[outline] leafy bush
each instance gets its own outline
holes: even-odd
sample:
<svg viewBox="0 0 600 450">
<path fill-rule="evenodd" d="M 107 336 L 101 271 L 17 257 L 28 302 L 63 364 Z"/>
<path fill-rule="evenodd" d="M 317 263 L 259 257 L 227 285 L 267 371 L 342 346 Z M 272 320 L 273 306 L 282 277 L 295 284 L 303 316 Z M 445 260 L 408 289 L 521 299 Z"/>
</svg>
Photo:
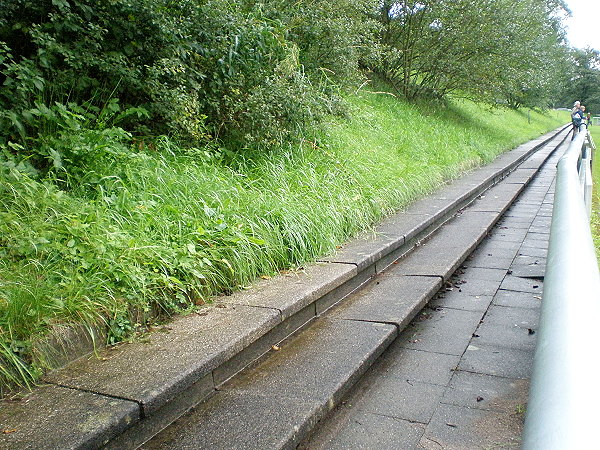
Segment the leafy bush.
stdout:
<svg viewBox="0 0 600 450">
<path fill-rule="evenodd" d="M 264 5 L 220 0 L 175 2 L 170 0 L 119 0 L 97 3 L 90 0 L 9 0 L 9 6 L 0 12 L 0 106 L 0 142 L 17 141 L 26 150 L 48 158 L 48 149 L 34 149 L 38 135 L 58 133 L 78 117 L 69 114 L 80 114 L 101 129 L 102 118 L 87 116 L 101 113 L 116 98 L 125 111 L 141 107 L 149 114 L 124 117 L 119 126 L 138 135 L 172 134 L 195 145 L 217 139 L 231 142 L 231 147 L 271 143 L 289 138 L 300 128 L 317 120 L 331 105 L 333 80 L 322 76 L 316 84 L 307 73 L 337 72 L 336 80 L 356 74 L 357 60 L 351 24 L 341 10 L 332 7 L 315 17 L 309 15 L 314 9 L 304 6 L 302 25 L 294 28 L 282 18 L 266 15 Z M 341 35 L 345 39 L 331 47 Z"/>
</svg>

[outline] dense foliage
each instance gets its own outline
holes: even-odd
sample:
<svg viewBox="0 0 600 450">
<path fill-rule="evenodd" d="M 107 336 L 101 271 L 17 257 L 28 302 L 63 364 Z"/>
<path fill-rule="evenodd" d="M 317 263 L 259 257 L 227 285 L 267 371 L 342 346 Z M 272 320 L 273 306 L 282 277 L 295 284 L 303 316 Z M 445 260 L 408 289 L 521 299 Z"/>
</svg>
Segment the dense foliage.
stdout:
<svg viewBox="0 0 600 450">
<path fill-rule="evenodd" d="M 402 2 L 384 1 L 381 10 L 381 20 L 384 26 L 381 42 L 382 53 L 374 65 L 384 75 L 408 98 L 439 97 L 454 92 L 492 102 L 503 101 L 514 107 L 527 106 L 545 106 L 548 93 L 560 73 L 553 64 L 562 59 L 562 36 L 557 14 L 562 8 L 560 3 L 543 0 L 525 0 L 517 2 L 510 0 L 412 0 Z"/>
<path fill-rule="evenodd" d="M 564 60 L 558 2 L 546 0 L 524 0 L 516 3 L 506 0 L 436 0 L 393 2 L 358 1 L 224 0 L 118 0 L 97 3 L 90 0 L 6 0 L 0 12 L 0 142 L 6 155 L 26 156 L 31 167 L 46 173 L 53 168 L 79 165 L 86 156 L 71 150 L 73 140 L 105 139 L 97 132 L 116 125 L 134 134 L 139 145 L 148 145 L 149 137 L 170 134 L 189 147 L 211 144 L 215 148 L 264 147 L 285 141 L 327 113 L 344 111 L 338 96 L 340 87 L 361 84 L 361 69 L 372 70 L 385 77 L 408 98 L 441 97 L 452 92 L 492 102 L 503 101 L 512 106 L 544 106 L 555 78 L 554 62 Z"/>
<path fill-rule="evenodd" d="M 4 0 L 0 13 L 0 381 L 30 382 L 46 364 L 37 344 L 48 333 L 77 323 L 104 328 L 107 343 L 118 342 L 158 315 L 193 309 L 214 295 L 248 285 L 254 277 L 309 262 L 408 201 L 519 142 L 557 125 L 558 119 L 537 114 L 527 121 L 519 111 L 482 110 L 473 103 L 459 103 L 448 94 L 514 107 L 547 105 L 553 64 L 573 65 L 561 39 L 559 4 L 549 0 L 433 0 L 398 2 L 361 0 Z M 424 123 L 431 125 L 430 142 L 423 142 L 418 129 Z M 410 100 L 443 99 L 421 105 L 407 104 L 398 95 Z"/>
</svg>

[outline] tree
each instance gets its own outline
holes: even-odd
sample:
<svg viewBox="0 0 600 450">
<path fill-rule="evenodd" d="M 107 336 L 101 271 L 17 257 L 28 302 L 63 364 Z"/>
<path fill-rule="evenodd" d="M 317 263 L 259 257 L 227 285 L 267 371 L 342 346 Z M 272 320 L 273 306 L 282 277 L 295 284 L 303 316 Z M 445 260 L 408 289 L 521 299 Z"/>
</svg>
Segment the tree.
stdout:
<svg viewBox="0 0 600 450">
<path fill-rule="evenodd" d="M 410 99 L 424 96 L 441 97 L 451 92 L 491 101 L 503 100 L 515 107 L 525 104 L 540 103 L 543 91 L 552 81 L 550 63 L 561 57 L 562 34 L 558 12 L 563 8 L 562 3 L 543 0 L 522 0 L 517 2 L 506 0 L 410 0 L 398 2 L 385 1 L 381 3 L 380 18 L 383 28 L 381 37 L 382 51 L 376 70 L 394 84 L 400 92 Z"/>
<path fill-rule="evenodd" d="M 564 72 L 565 78 L 562 91 L 555 98 L 555 103 L 559 106 L 570 107 L 576 99 L 586 106 L 586 111 L 596 114 L 600 114 L 600 51 L 589 48 L 584 50 L 572 49 L 570 52 L 570 64 L 567 71 Z"/>
</svg>

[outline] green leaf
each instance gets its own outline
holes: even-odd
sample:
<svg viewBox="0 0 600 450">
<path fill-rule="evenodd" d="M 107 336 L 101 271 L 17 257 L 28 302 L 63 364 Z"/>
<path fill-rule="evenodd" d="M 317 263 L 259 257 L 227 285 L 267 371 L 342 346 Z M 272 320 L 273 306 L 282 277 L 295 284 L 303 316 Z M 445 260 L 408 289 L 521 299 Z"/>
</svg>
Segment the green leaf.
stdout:
<svg viewBox="0 0 600 450">
<path fill-rule="evenodd" d="M 266 241 L 258 238 L 251 236 L 249 238 L 248 236 L 248 241 L 257 245 L 266 245 Z"/>
<path fill-rule="evenodd" d="M 42 78 L 38 77 L 37 77 L 33 79 L 33 83 L 36 88 L 40 91 L 43 91 L 44 89 L 44 81 Z"/>
</svg>

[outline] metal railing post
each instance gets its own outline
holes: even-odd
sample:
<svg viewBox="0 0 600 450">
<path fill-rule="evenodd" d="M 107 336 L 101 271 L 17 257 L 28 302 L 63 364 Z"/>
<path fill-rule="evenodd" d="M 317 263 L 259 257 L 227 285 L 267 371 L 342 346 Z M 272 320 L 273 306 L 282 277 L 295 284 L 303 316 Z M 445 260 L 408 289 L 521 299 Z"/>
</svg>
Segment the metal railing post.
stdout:
<svg viewBox="0 0 600 450">
<path fill-rule="evenodd" d="M 559 162 L 557 168 L 556 187 L 539 328 L 522 448 L 526 450 L 583 449 L 598 447 L 598 406 L 600 402 L 600 385 L 598 356 L 598 346 L 600 342 L 600 275 L 589 224 L 589 218 L 577 166 L 588 130 L 582 128 L 581 132 L 576 136 Z M 589 161 L 580 167 L 589 175 Z"/>
</svg>

